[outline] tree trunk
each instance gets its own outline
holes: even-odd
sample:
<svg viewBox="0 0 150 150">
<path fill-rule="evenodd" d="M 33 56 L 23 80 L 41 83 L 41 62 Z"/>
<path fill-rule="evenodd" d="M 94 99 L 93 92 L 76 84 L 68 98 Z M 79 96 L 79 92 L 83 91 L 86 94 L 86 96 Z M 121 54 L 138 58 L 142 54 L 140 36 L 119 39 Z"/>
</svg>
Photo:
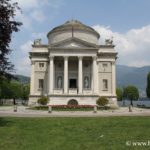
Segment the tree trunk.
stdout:
<svg viewBox="0 0 150 150">
<path fill-rule="evenodd" d="M 125 106 L 125 100 L 123 98 L 123 106 Z"/>
<path fill-rule="evenodd" d="M 130 103 L 133 108 L 133 100 L 131 98 L 131 103 Z"/>
<path fill-rule="evenodd" d="M 3 99 L 0 99 L 0 105 L 3 105 Z"/>
<path fill-rule="evenodd" d="M 14 97 L 13 100 L 13 104 L 16 105 L 16 101 Z"/>
</svg>

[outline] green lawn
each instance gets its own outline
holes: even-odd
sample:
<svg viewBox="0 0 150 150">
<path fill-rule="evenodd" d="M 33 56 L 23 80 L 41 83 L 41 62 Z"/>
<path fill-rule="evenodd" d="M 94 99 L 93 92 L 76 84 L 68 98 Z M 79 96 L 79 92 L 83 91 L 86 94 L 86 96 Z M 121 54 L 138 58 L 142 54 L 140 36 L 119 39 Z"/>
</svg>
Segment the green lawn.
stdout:
<svg viewBox="0 0 150 150">
<path fill-rule="evenodd" d="M 150 117 L 111 117 L 97 118 L 99 117 L 91 118 L 9 118 L 5 117 L 0 119 L 0 150 L 125 150 L 140 149 L 138 150 L 150 149 L 150 146 L 126 146 L 126 141 L 145 141 L 150 140 Z"/>
</svg>

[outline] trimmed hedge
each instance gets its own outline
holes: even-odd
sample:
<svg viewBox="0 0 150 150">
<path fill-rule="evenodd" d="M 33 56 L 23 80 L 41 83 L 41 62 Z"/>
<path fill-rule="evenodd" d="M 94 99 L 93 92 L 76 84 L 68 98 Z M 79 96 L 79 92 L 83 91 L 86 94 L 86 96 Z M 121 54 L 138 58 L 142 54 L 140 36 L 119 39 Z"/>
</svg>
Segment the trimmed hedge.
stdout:
<svg viewBox="0 0 150 150">
<path fill-rule="evenodd" d="M 48 98 L 44 96 L 40 98 L 39 98 L 37 102 L 38 102 L 38 104 L 42 105 L 46 105 L 48 102 Z"/>
<path fill-rule="evenodd" d="M 109 100 L 105 97 L 99 97 L 97 101 L 96 102 L 98 106 L 104 106 L 108 104 Z"/>
</svg>

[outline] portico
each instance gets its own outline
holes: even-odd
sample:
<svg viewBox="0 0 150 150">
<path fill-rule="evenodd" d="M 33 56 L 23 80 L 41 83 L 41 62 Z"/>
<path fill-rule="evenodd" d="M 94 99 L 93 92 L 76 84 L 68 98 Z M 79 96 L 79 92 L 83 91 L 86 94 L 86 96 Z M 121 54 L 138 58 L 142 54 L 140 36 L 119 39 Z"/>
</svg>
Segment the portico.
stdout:
<svg viewBox="0 0 150 150">
<path fill-rule="evenodd" d="M 93 76 L 95 75 L 96 77 L 95 71 L 97 71 L 96 68 L 95 57 L 87 56 L 89 57 L 81 56 L 56 56 L 51 56 L 53 57 L 48 57 L 50 58 L 49 63 L 50 64 L 49 67 L 50 72 L 49 73 L 49 86 L 50 84 L 49 91 L 49 95 L 69 94 L 77 95 L 88 94 L 98 94 L 96 90 L 98 89 L 94 88 L 93 84 L 97 82 L 96 79 L 98 79 Z"/>
</svg>

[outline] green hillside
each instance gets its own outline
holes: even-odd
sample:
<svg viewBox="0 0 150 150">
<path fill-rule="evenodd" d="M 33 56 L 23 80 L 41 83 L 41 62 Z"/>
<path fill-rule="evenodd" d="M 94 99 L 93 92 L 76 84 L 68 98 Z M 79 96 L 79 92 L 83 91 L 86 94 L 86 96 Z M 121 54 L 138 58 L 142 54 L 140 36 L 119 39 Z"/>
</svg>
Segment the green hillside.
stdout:
<svg viewBox="0 0 150 150">
<path fill-rule="evenodd" d="M 18 79 L 14 81 L 16 81 L 21 83 L 26 84 L 30 82 L 30 77 L 25 76 L 21 75 L 13 75 Z"/>
<path fill-rule="evenodd" d="M 150 73 L 150 66 L 146 66 L 138 68 L 139 67 L 131 67 L 119 65 L 118 64 L 116 68 L 117 80 L 117 86 L 123 87 L 124 86 L 130 85 L 134 85 L 138 87 L 140 91 L 145 91 L 147 82 L 147 75 L 149 71 Z"/>
</svg>

